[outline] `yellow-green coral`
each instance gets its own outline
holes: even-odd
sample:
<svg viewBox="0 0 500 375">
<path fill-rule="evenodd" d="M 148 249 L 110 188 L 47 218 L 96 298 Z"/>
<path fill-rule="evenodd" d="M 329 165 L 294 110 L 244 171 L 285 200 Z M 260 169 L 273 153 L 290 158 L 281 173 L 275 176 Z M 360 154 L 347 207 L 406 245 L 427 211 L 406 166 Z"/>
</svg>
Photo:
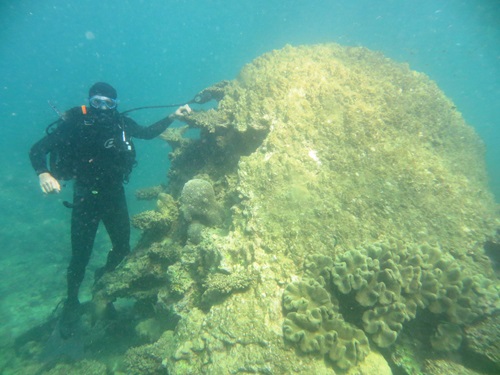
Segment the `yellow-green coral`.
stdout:
<svg viewBox="0 0 500 375">
<path fill-rule="evenodd" d="M 131 220 L 131 224 L 136 228 L 142 230 L 161 229 L 167 232 L 170 226 L 170 221 L 166 218 L 160 213 L 156 211 L 151 210 L 149 211 L 144 211 L 138 214 L 133 216 Z"/>
<path fill-rule="evenodd" d="M 357 245 L 382 234 L 404 240 L 410 232 L 415 239 L 432 242 L 439 240 L 444 248 L 460 250 L 464 242 L 473 245 L 479 236 L 484 238 L 491 232 L 492 198 L 487 189 L 481 141 L 435 84 L 423 74 L 411 71 L 407 65 L 397 64 L 381 55 L 362 48 L 344 48 L 334 44 L 310 47 L 286 48 L 263 56 L 244 68 L 233 88 L 220 103 L 221 110 L 235 116 L 234 125 L 238 131 L 267 128 L 269 134 L 257 151 L 240 162 L 239 174 L 242 179 L 242 192 L 250 197 L 249 205 L 260 205 L 260 225 L 268 225 L 270 230 L 285 237 L 295 234 L 298 240 L 297 249 L 306 248 L 306 240 L 322 224 L 340 243 Z M 296 220 L 298 209 L 302 212 L 303 220 Z"/>
<path fill-rule="evenodd" d="M 362 312 L 362 327 L 379 347 L 388 347 L 395 342 L 405 323 L 415 318 L 417 314 L 417 308 L 428 309 L 435 314 L 442 314 L 448 321 L 437 326 L 436 330 L 430 341 L 439 350 L 456 350 L 461 342 L 461 325 L 469 324 L 480 316 L 493 312 L 500 302 L 498 287 L 482 276 L 471 276 L 449 255 L 443 253 L 439 247 L 425 244 L 420 246 L 408 245 L 395 241 L 384 243 L 376 243 L 345 252 L 337 258 L 335 262 L 326 260 L 324 256 L 309 256 L 305 263 L 305 275 L 315 275 L 322 284 L 308 280 L 304 283 L 290 283 L 284 293 L 284 305 L 287 310 L 294 309 L 301 313 L 307 312 L 301 322 L 321 315 L 317 309 L 319 305 L 329 310 L 338 310 L 338 306 L 332 305 L 329 299 L 339 295 L 351 295 L 351 306 L 355 300 L 359 305 L 358 310 Z M 288 330 L 288 336 L 295 337 L 291 332 L 290 318 L 288 314 L 284 324 Z M 325 284 L 325 280 L 331 280 L 330 294 L 321 286 Z M 293 315 L 291 320 L 297 320 L 297 316 Z M 342 320 L 341 316 L 336 320 Z"/>
<path fill-rule="evenodd" d="M 374 342 L 380 347 L 384 348 L 393 344 L 396 340 L 398 335 L 403 328 L 403 324 L 408 318 L 406 311 L 406 306 L 402 303 L 397 302 L 386 306 L 379 306 L 373 309 L 366 311 L 363 315 L 364 328 L 366 332 L 370 334 Z"/>
<path fill-rule="evenodd" d="M 213 274 L 209 274 L 203 286 L 205 290 L 202 296 L 202 303 L 205 305 L 210 305 L 221 302 L 222 299 L 235 292 L 241 292 L 249 288 L 252 279 L 251 275 L 236 273 L 228 275 L 226 274 L 217 273 Z"/>
<path fill-rule="evenodd" d="M 156 199 L 160 193 L 164 192 L 165 188 L 164 186 L 158 185 L 159 186 L 155 186 L 146 188 L 138 189 L 135 193 L 135 197 L 139 200 L 149 200 Z"/>
<path fill-rule="evenodd" d="M 222 212 L 216 200 L 213 188 L 210 182 L 202 179 L 192 179 L 184 185 L 181 196 L 181 206 L 180 208 L 185 220 L 189 223 L 194 222 L 199 222 L 207 226 L 211 226 L 219 224 L 222 218 Z"/>
<path fill-rule="evenodd" d="M 176 263 L 168 268 L 167 274 L 168 276 L 169 289 L 174 295 L 181 296 L 187 292 L 193 285 L 193 281 L 188 272 L 178 263 Z"/>
<path fill-rule="evenodd" d="M 311 279 L 306 279 L 305 281 L 301 282 L 290 283 L 286 288 L 283 295 L 283 300 L 284 306 L 287 311 L 297 311 L 302 312 L 308 310 L 312 311 L 322 306 L 329 310 L 333 310 L 334 306 L 331 302 L 330 294 L 317 282 Z"/>
<path fill-rule="evenodd" d="M 363 360 L 370 350 L 368 340 L 363 331 L 345 322 L 340 314 L 336 313 L 336 307 L 331 303 L 329 293 L 318 283 L 313 280 L 304 280 L 306 281 L 288 284 L 284 294 L 284 307 L 288 311 L 283 326 L 283 332 L 286 339 L 297 344 L 301 351 L 305 353 L 319 353 L 323 355 L 327 355 L 329 359 L 335 362 L 337 366 L 344 369 L 348 368 Z"/>
<path fill-rule="evenodd" d="M 165 331 L 156 343 L 130 348 L 125 354 L 125 358 L 124 360 L 127 374 L 133 375 L 154 374 L 168 374 L 167 366 L 167 362 L 165 357 L 167 353 L 174 351 L 173 347 L 175 344 L 175 339 L 172 331 Z"/>
<path fill-rule="evenodd" d="M 179 214 L 176 203 L 171 195 L 159 192 L 157 195 L 157 206 L 156 210 L 145 211 L 132 217 L 131 224 L 135 227 L 144 231 L 152 231 L 166 234 L 170 228 L 172 223 L 177 220 Z"/>
<path fill-rule="evenodd" d="M 335 264 L 334 271 L 332 276 L 333 282 L 337 287 L 341 293 L 345 294 L 349 293 L 353 290 L 358 290 L 366 288 L 368 281 L 372 281 L 374 274 L 373 268 L 374 268 L 373 260 L 358 251 L 351 251 L 345 253 L 343 256 L 342 261 Z M 362 300 L 360 303 L 368 306 L 373 305 L 373 301 L 366 297 L 367 301 L 363 303 Z"/>
<path fill-rule="evenodd" d="M 179 283 L 164 284 L 165 304 L 171 303 L 182 318 L 174 333 L 179 343 L 168 361 L 169 373 L 226 373 L 265 368 L 268 373 L 331 373 L 329 357 L 342 368 L 354 365 L 361 357 L 351 355 L 368 336 L 379 346 L 389 346 L 411 319 L 419 319 L 419 308 L 437 321 L 462 327 L 479 314 L 491 313 L 497 304 L 498 283 L 488 262 L 482 260 L 484 242 L 492 238 L 498 226 L 494 203 L 487 184 L 482 143 L 472 128 L 467 125 L 453 104 L 427 76 L 366 49 L 331 45 L 290 47 L 266 54 L 245 67 L 237 79 L 224 86 L 217 108 L 193 115 L 188 123 L 199 131 L 199 138 L 185 141 L 179 131 L 171 158 L 168 191 L 177 202 L 186 183 L 201 176 L 213 186 L 215 198 L 224 211 L 224 220 L 217 224 L 220 234 L 200 226 L 185 228 L 197 221 L 189 208 L 167 234 L 182 248 L 179 263 L 170 268 Z M 205 282 L 222 270 L 230 275 L 236 270 L 257 276 L 246 291 L 233 294 L 208 309 L 200 310 Z M 319 288 L 297 287 L 288 306 L 281 297 L 286 284 L 315 281 L 328 294 L 330 306 Z M 301 350 L 320 347 L 322 355 L 296 355 Z M 189 344 L 201 340 L 206 344 L 197 353 Z M 283 345 L 283 334 L 290 345 Z"/>
</svg>

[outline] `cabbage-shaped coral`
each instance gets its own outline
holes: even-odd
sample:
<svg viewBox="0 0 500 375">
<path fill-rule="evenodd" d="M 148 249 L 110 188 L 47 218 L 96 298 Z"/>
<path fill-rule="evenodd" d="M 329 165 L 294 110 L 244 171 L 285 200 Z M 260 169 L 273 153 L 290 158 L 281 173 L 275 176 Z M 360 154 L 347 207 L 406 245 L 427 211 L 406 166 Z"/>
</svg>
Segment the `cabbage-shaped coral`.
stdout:
<svg viewBox="0 0 500 375">
<path fill-rule="evenodd" d="M 332 278 L 333 282 L 337 287 L 341 293 L 346 294 L 350 293 L 353 290 L 359 290 L 365 288 L 368 282 L 374 276 L 374 268 L 376 268 L 376 264 L 364 254 L 359 251 L 353 250 L 355 251 L 349 251 L 344 254 L 340 262 L 335 262 Z"/>
<path fill-rule="evenodd" d="M 339 314 L 333 313 L 324 307 L 320 307 L 312 310 L 307 310 L 303 313 L 298 313 L 292 312 L 287 315 L 283 328 L 285 338 L 292 342 L 297 343 L 302 352 L 307 353 L 320 353 L 328 356 L 329 359 L 335 362 L 338 367 L 345 369 L 357 364 L 359 361 L 363 360 L 370 351 L 368 339 L 362 330 L 356 328 L 345 322 Z"/>
<path fill-rule="evenodd" d="M 418 309 L 427 309 L 435 314 L 443 314 L 448 321 L 437 327 L 436 333 L 431 341 L 440 350 L 455 350 L 462 330 L 456 329 L 453 335 L 447 334 L 449 330 L 442 327 L 458 327 L 471 322 L 480 316 L 495 310 L 499 304 L 498 289 L 494 283 L 479 275 L 470 276 L 451 255 L 442 252 L 439 246 L 404 244 L 399 241 L 388 241 L 373 244 L 344 252 L 333 263 L 322 256 L 309 256 L 305 263 L 305 275 L 315 277 L 325 286 L 331 285 L 330 296 L 335 303 L 337 294 L 350 296 L 364 311 L 362 315 L 362 325 L 366 333 L 370 334 L 374 342 L 380 347 L 388 347 L 394 343 L 402 329 L 404 323 L 415 318 Z M 325 284 L 325 280 L 331 280 L 331 284 Z"/>
<path fill-rule="evenodd" d="M 330 296 L 326 290 L 318 283 L 311 279 L 306 279 L 305 281 L 290 283 L 286 288 L 283 296 L 284 306 L 287 311 L 298 311 L 302 312 L 308 310 L 312 311 L 320 307 L 324 307 L 329 310 L 333 309 L 333 304 L 331 303 Z"/>
<path fill-rule="evenodd" d="M 332 258 L 328 256 L 317 254 L 309 254 L 304 261 L 304 277 L 310 278 L 319 282 L 324 288 L 326 284 L 331 278 L 331 269 L 334 263 Z"/>
<path fill-rule="evenodd" d="M 404 321 L 409 319 L 405 311 L 407 309 L 403 303 L 395 303 L 387 306 L 380 306 L 367 311 L 363 314 L 363 319 L 365 331 L 371 335 L 374 342 L 380 347 L 384 348 L 393 344 L 396 340 L 401 330 L 402 330 Z"/>
<path fill-rule="evenodd" d="M 290 311 L 286 316 L 283 326 L 284 335 L 286 339 L 296 344 L 303 353 L 319 353 L 327 356 L 331 360 L 335 362 L 338 367 L 346 369 L 356 364 L 363 359 L 370 351 L 368 340 L 363 331 L 345 322 L 340 314 L 335 311 L 331 302 L 329 293 L 318 283 L 307 278 L 306 281 L 292 283 L 287 286 L 284 295 L 284 305 L 286 310 Z"/>
<path fill-rule="evenodd" d="M 215 198 L 215 194 L 211 183 L 202 179 L 192 179 L 185 184 L 181 196 L 181 211 L 186 221 L 189 223 L 196 221 L 201 223 L 207 226 L 211 226 L 219 224 L 222 218 L 221 214 L 221 210 Z"/>
</svg>

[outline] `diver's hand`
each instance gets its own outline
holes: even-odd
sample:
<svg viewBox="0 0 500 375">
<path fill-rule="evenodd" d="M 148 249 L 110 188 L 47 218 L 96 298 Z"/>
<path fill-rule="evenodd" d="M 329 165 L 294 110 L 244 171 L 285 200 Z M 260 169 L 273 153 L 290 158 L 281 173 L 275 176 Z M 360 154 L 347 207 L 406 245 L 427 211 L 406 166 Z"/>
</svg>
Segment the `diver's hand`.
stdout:
<svg viewBox="0 0 500 375">
<path fill-rule="evenodd" d="M 192 113 L 192 109 L 187 104 L 178 108 L 174 113 L 169 116 L 172 120 L 175 120 L 176 119 L 181 121 L 187 116 Z"/>
<path fill-rule="evenodd" d="M 58 193 L 60 192 L 61 188 L 59 183 L 50 173 L 46 172 L 39 174 L 39 180 L 40 186 L 42 190 L 45 194 Z"/>
</svg>

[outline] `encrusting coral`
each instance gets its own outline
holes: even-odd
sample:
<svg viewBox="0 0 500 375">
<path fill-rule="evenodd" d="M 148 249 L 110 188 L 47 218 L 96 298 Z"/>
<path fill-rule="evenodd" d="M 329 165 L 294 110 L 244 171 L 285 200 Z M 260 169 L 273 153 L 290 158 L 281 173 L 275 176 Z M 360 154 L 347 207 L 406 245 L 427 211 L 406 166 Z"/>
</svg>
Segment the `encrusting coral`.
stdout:
<svg viewBox="0 0 500 375">
<path fill-rule="evenodd" d="M 135 227 L 143 231 L 147 232 L 149 236 L 154 235 L 166 235 L 170 229 L 173 222 L 177 221 L 179 214 L 179 210 L 175 201 L 169 194 L 158 192 L 157 195 L 157 206 L 156 210 L 145 211 L 132 217 L 131 224 Z"/>
</svg>

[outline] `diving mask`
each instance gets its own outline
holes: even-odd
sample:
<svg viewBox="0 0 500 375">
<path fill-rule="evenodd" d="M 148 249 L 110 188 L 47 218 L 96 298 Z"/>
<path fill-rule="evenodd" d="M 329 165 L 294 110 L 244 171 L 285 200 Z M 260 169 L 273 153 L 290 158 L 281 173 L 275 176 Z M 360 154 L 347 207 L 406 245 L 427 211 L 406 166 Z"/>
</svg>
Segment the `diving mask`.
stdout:
<svg viewBox="0 0 500 375">
<path fill-rule="evenodd" d="M 118 101 L 117 99 L 113 99 L 108 97 L 99 95 L 96 95 L 89 98 L 89 102 L 92 107 L 96 109 L 106 110 L 107 109 L 113 109 L 117 107 Z"/>
</svg>

